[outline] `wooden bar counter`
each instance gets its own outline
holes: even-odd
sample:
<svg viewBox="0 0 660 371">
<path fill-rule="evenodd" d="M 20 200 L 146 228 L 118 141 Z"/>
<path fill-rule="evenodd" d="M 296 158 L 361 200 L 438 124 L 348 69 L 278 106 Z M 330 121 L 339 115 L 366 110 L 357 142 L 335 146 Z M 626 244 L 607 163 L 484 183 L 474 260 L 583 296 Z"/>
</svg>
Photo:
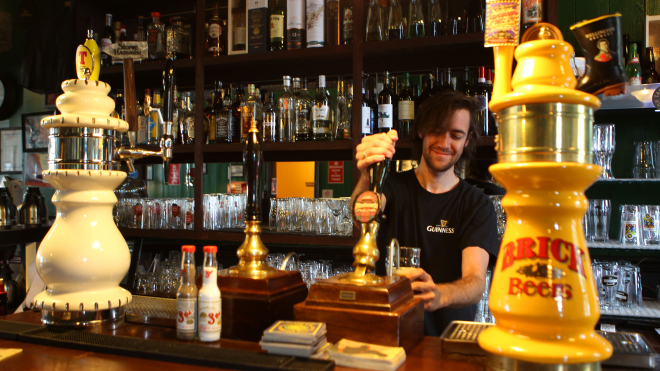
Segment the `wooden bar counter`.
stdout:
<svg viewBox="0 0 660 371">
<path fill-rule="evenodd" d="M 119 370 L 123 371 L 132 370 L 140 371 L 180 369 L 183 364 L 151 360 L 147 359 L 54 347 L 0 339 L 0 348 L 21 348 L 22 352 L 0 362 L 0 370 L 6 371 L 21 370 L 51 370 L 82 371 L 97 370 L 110 371 Z M 442 353 L 440 338 L 426 337 L 413 350 L 407 353 L 407 360 L 397 371 L 445 370 L 460 371 L 485 370 L 485 357 L 472 357 Z M 171 328 L 126 323 L 126 325 L 114 330 L 101 330 L 100 333 L 157 340 L 186 343 L 215 348 L 229 348 L 262 352 L 258 343 L 223 339 L 216 343 L 184 342 L 176 339 L 175 329 Z M 39 313 L 29 312 L 0 317 L 0 320 L 39 324 Z M 192 371 L 211 370 L 219 370 L 215 368 L 185 365 L 183 369 Z M 335 371 L 359 370 L 336 366 Z"/>
</svg>

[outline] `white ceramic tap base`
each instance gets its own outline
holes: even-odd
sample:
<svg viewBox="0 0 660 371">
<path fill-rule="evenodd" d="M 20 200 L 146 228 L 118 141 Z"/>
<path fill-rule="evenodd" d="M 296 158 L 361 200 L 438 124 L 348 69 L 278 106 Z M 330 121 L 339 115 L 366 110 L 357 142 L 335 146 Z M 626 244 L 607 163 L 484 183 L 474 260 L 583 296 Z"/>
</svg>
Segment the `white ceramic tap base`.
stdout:
<svg viewBox="0 0 660 371">
<path fill-rule="evenodd" d="M 78 170 L 51 170 L 43 172 L 43 176 L 56 190 L 52 199 L 57 211 L 56 219 L 40 246 L 36 258 L 36 270 L 47 286 L 46 290 L 35 297 L 35 305 L 39 308 L 61 311 L 94 311 L 116 308 L 126 304 L 132 300 L 130 292 L 118 286 L 129 270 L 130 254 L 127 244 L 115 224 L 112 215 L 112 209 L 117 200 L 113 190 L 126 178 L 126 173 L 118 171 Z"/>
</svg>

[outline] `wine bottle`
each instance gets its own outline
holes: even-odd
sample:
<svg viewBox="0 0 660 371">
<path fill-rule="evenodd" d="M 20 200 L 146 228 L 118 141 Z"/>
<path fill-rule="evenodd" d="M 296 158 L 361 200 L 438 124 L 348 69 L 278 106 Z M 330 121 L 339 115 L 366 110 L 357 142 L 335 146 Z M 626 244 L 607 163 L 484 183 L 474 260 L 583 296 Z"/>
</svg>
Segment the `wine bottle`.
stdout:
<svg viewBox="0 0 660 371">
<path fill-rule="evenodd" d="M 271 92 L 266 95 L 266 102 L 264 106 L 263 113 L 262 126 L 263 140 L 269 142 L 274 142 L 276 139 L 276 127 L 277 117 L 274 102 L 274 94 L 275 93 Z"/>
<path fill-rule="evenodd" d="M 417 97 L 416 101 L 416 105 L 415 109 L 418 111 L 422 104 L 432 96 L 431 92 L 433 88 L 433 74 L 423 74 L 422 77 L 422 90 L 421 94 Z"/>
<path fill-rule="evenodd" d="M 287 49 L 301 49 L 306 38 L 305 35 L 306 21 L 305 4 L 305 0 L 287 0 L 286 18 L 287 32 Z"/>
<path fill-rule="evenodd" d="M 216 57 L 223 54 L 222 42 L 221 41 L 223 37 L 222 32 L 222 27 L 220 18 L 219 13 L 219 5 L 217 1 L 214 4 L 212 17 L 209 20 L 209 24 L 208 31 L 205 36 L 206 40 L 207 55 L 209 56 Z"/>
<path fill-rule="evenodd" d="M 477 116 L 478 120 L 478 129 L 480 130 L 480 134 L 485 136 L 490 135 L 489 130 L 489 121 L 488 123 L 489 111 L 488 105 L 489 99 L 489 90 L 486 83 L 485 74 L 485 67 L 480 66 L 478 70 L 478 79 L 476 84 L 473 89 L 474 93 L 474 97 L 479 101 L 480 110 Z"/>
<path fill-rule="evenodd" d="M 112 14 L 106 14 L 106 25 L 103 30 L 101 36 L 100 44 L 101 56 L 101 66 L 111 66 L 111 57 L 103 51 L 103 50 L 110 45 L 115 42 L 115 36 L 114 32 L 112 28 Z"/>
<path fill-rule="evenodd" d="M 312 106 L 312 118 L 311 122 L 312 132 L 312 140 L 330 140 L 332 137 L 331 122 L 330 118 L 331 106 L 330 100 L 326 91 L 326 83 L 324 75 L 319 75 L 318 90 Z"/>
<path fill-rule="evenodd" d="M 270 51 L 283 50 L 284 48 L 284 33 L 285 11 L 284 7 L 281 3 L 285 0 L 271 0 L 275 2 L 270 12 Z"/>
<path fill-rule="evenodd" d="M 472 91 L 470 83 L 469 69 L 466 65 L 464 72 L 463 80 L 462 85 L 461 92 L 466 96 L 472 96 Z"/>
<path fill-rule="evenodd" d="M 374 94 L 374 80 L 372 76 L 368 76 L 366 80 L 366 90 L 363 88 L 362 115 L 362 137 L 376 133 L 376 125 L 378 108 Z"/>
<path fill-rule="evenodd" d="M 455 87 L 452 81 L 451 74 L 451 68 L 447 68 L 446 71 L 444 83 L 443 83 L 445 91 L 446 90 L 455 90 Z"/>
<path fill-rule="evenodd" d="M 626 67 L 626 72 L 628 76 L 630 85 L 641 85 L 641 71 L 638 54 L 637 53 L 637 43 L 631 43 L 628 63 Z"/>
<path fill-rule="evenodd" d="M 324 46 L 325 42 L 324 33 L 324 13 L 325 9 L 324 4 L 324 0 L 306 0 L 306 16 L 307 20 L 306 24 L 307 42 L 306 44 L 307 48 Z"/>
<path fill-rule="evenodd" d="M 398 108 L 398 134 L 400 138 L 405 138 L 410 137 L 413 123 L 415 118 L 415 104 L 414 99 L 410 85 L 410 73 L 404 73 L 404 84 L 400 94 L 399 93 Z"/>
<path fill-rule="evenodd" d="M 378 96 L 378 132 L 383 133 L 387 132 L 393 129 L 393 125 L 397 118 L 396 111 L 398 100 L 396 95 L 390 86 L 390 76 L 389 72 L 384 72 L 383 89 Z"/>
<path fill-rule="evenodd" d="M 390 5 L 389 16 L 388 18 L 389 20 L 388 32 L 389 40 L 400 40 L 405 38 L 402 12 L 401 5 L 399 0 L 392 0 Z"/>
<path fill-rule="evenodd" d="M 653 49 L 652 47 L 646 47 L 646 68 L 643 75 L 643 84 L 658 83 L 658 74 L 655 68 L 655 63 Z"/>
<path fill-rule="evenodd" d="M 532 26 L 537 23 L 542 22 L 543 16 L 542 8 L 543 4 L 543 0 L 526 0 L 521 2 L 521 20 L 522 26 L 520 32 L 521 36 L 528 29 Z"/>
</svg>

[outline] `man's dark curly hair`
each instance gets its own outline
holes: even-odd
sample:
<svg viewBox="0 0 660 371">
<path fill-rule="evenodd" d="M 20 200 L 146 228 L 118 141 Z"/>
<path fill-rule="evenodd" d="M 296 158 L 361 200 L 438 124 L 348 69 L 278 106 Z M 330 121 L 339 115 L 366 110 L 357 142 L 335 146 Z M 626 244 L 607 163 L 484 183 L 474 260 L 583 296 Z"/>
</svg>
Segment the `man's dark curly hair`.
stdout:
<svg viewBox="0 0 660 371">
<path fill-rule="evenodd" d="M 469 140 L 468 144 L 464 150 L 458 163 L 456 165 L 458 169 L 464 166 L 465 162 L 471 159 L 475 151 L 477 142 L 480 136 L 477 126 L 478 123 L 477 118 L 480 107 L 479 102 L 474 98 L 465 96 L 463 93 L 452 90 L 444 90 L 435 94 L 421 105 L 416 116 L 412 131 L 413 137 L 412 159 L 421 162 L 423 141 L 424 136 L 430 133 L 443 133 L 447 130 L 456 111 L 463 109 L 467 110 L 470 114 L 470 124 L 467 136 Z"/>
</svg>

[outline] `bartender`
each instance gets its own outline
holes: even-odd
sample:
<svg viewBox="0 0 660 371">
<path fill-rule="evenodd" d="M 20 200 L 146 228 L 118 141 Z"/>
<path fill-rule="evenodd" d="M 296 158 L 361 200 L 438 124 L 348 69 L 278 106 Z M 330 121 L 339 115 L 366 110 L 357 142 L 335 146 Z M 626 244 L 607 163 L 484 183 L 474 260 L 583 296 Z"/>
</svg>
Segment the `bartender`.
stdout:
<svg viewBox="0 0 660 371">
<path fill-rule="evenodd" d="M 414 131 L 413 158 L 419 161 L 418 168 L 399 173 L 389 173 L 383 186 L 382 205 L 385 218 L 381 223 L 378 244 L 382 249 L 393 238 L 397 238 L 401 246 L 421 247 L 421 269 L 409 270 L 406 275 L 411 281 L 415 295 L 424 300 L 426 335 L 438 336 L 452 320 L 475 320 L 476 307 L 485 289 L 486 273 L 490 256 L 496 257 L 499 251 L 495 207 L 485 194 L 456 175 L 455 168 L 461 166 L 473 155 L 479 135 L 477 129 L 478 102 L 456 91 L 448 90 L 436 94 L 422 105 L 416 118 Z M 398 135 L 394 129 L 385 134 L 366 136 L 356 148 L 356 158 L 361 177 L 353 192 L 352 199 L 369 188 L 369 166 L 394 156 Z M 379 271 L 385 266 L 379 261 Z"/>
</svg>

